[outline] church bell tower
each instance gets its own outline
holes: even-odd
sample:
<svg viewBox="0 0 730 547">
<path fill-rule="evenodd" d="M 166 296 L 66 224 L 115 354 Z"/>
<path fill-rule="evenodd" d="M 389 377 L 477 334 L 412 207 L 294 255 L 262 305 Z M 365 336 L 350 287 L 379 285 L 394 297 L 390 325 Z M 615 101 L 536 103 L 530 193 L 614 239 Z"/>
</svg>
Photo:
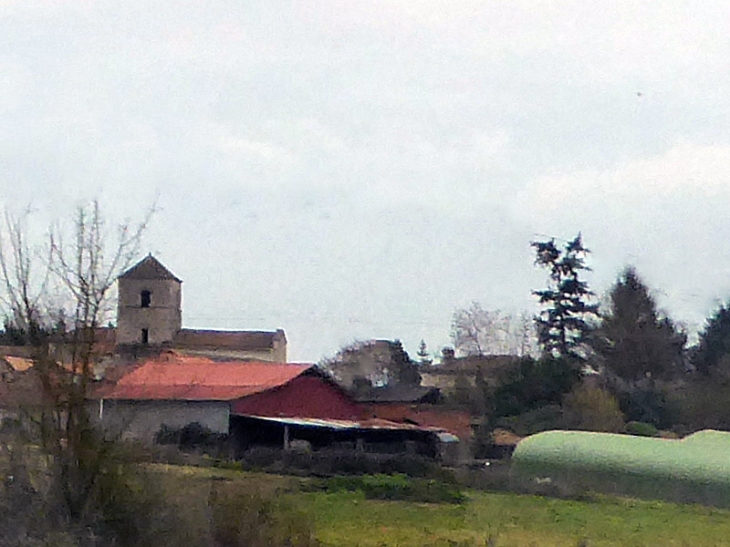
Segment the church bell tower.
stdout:
<svg viewBox="0 0 730 547">
<path fill-rule="evenodd" d="M 181 281 L 150 254 L 134 266 L 118 277 L 118 299 L 116 341 L 116 345 L 157 345 L 171 341 L 181 328 L 182 324 L 181 299 Z"/>
</svg>

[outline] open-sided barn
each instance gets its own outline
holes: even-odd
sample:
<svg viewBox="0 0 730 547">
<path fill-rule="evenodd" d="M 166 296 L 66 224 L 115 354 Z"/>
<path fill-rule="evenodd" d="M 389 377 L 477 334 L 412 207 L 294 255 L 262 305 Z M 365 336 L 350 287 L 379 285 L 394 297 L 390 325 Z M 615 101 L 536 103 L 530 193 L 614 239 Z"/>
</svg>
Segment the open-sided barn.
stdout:
<svg viewBox="0 0 730 547">
<path fill-rule="evenodd" d="M 158 358 L 136 365 L 115 382 L 100 387 L 94 394 L 94 414 L 106 430 L 129 437 L 150 441 L 163 429 L 179 429 L 195 422 L 215 433 L 230 434 L 240 448 L 259 443 L 287 446 L 292 440 L 301 439 L 320 446 L 339 441 L 374 443 L 392 443 L 413 441 L 435 454 L 440 431 L 411 424 L 374 419 L 368 415 L 367 408 L 353 400 L 350 395 L 314 366 L 241 361 L 221 362 L 169 352 Z"/>
</svg>

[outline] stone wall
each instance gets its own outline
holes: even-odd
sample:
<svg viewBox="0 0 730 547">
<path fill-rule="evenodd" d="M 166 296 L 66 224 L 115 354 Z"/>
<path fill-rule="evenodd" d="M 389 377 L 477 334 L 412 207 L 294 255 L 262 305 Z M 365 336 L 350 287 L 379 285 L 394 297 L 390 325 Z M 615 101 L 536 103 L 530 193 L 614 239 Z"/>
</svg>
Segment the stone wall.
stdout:
<svg viewBox="0 0 730 547">
<path fill-rule="evenodd" d="M 92 419 L 103 426 L 104 430 L 114 436 L 120 435 L 124 439 L 135 439 L 153 443 L 157 433 L 163 425 L 173 429 L 179 429 L 191 423 L 196 422 L 216 433 L 228 434 L 230 410 L 228 402 L 210 401 L 125 401 L 106 400 L 91 402 L 90 414 Z"/>
<path fill-rule="evenodd" d="M 181 283 L 175 280 L 155 280 L 119 279 L 119 289 L 116 340 L 117 345 L 139 344 L 143 342 L 143 329 L 147 329 L 148 335 L 147 344 L 155 345 L 170 341 L 181 328 L 182 324 L 181 299 Z M 142 300 L 141 295 L 143 291 L 150 291 L 150 307 L 142 307 Z"/>
</svg>

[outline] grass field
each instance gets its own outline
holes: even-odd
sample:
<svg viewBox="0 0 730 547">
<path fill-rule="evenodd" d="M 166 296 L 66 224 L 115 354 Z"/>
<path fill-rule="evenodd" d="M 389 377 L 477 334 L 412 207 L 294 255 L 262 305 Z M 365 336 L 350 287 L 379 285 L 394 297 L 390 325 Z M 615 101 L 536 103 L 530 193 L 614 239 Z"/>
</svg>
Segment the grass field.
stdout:
<svg viewBox="0 0 730 547">
<path fill-rule="evenodd" d="M 494 545 L 498 547 L 571 547 L 580 545 L 626 547 L 637 546 L 713 546 L 730 545 L 730 512 L 703 507 L 604 499 L 594 502 L 578 502 L 520 495 L 473 493 L 468 503 L 461 506 L 453 506 L 367 501 L 352 495 L 303 495 L 301 501 L 307 505 L 313 515 L 318 538 L 327 546 L 414 546 Z"/>
<path fill-rule="evenodd" d="M 468 492 L 468 501 L 459 505 L 366 500 L 362 494 L 349 492 L 328 493 L 297 491 L 298 479 L 267 475 L 218 470 L 166 467 L 164 474 L 171 491 L 179 491 L 174 482 L 183 481 L 185 494 L 180 501 L 192 516 L 203 511 L 198 504 L 205 501 L 204 491 L 212 476 L 245 490 L 261 490 L 278 495 L 309 516 L 313 523 L 318 540 L 324 545 L 332 547 L 379 547 L 383 546 L 424 547 L 490 546 L 499 547 L 609 547 L 669 546 L 686 547 L 730 546 L 730 511 L 697 506 L 600 497 L 593 501 L 573 501 L 504 493 Z"/>
</svg>

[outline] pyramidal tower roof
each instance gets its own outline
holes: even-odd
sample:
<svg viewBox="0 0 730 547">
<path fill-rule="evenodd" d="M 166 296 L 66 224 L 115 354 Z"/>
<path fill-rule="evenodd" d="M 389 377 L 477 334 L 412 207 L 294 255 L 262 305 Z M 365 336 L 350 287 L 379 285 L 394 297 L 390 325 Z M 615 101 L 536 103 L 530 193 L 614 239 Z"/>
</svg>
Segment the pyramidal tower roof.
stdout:
<svg viewBox="0 0 730 547">
<path fill-rule="evenodd" d="M 178 278 L 163 265 L 150 253 L 149 255 L 126 271 L 120 275 L 118 279 L 158 280 L 174 280 L 178 282 L 183 282 Z"/>
</svg>

